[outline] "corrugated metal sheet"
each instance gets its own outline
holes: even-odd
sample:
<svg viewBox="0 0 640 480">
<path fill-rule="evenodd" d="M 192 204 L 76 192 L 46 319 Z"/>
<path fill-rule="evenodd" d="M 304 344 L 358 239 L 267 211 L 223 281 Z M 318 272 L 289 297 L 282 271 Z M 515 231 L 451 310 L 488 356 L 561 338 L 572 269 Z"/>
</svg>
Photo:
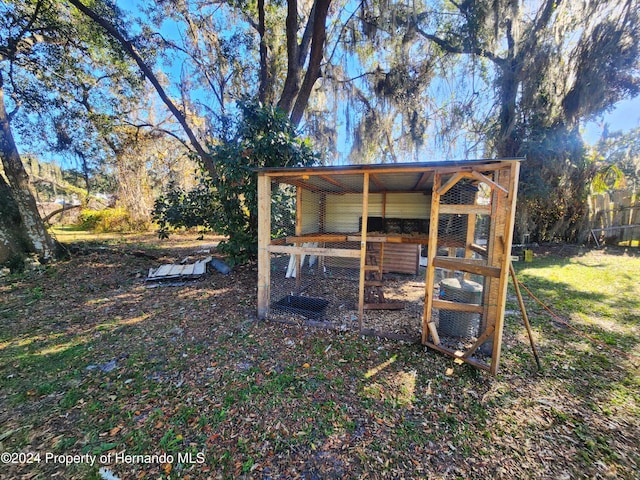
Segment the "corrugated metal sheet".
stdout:
<svg viewBox="0 0 640 480">
<path fill-rule="evenodd" d="M 424 219 L 428 219 L 430 215 L 430 209 L 431 197 L 419 192 L 413 193 L 386 193 L 386 206 L 383 207 L 384 196 L 380 194 L 369 194 L 369 200 L 368 213 L 369 217 L 382 216 L 384 211 L 386 218 Z M 346 194 L 342 195 L 327 195 L 325 231 L 330 232 L 358 232 L 360 219 L 362 215 L 362 194 Z"/>
<path fill-rule="evenodd" d="M 417 274 L 419 270 L 420 249 L 420 245 L 412 244 L 401 244 L 387 243 L 384 248 L 383 269 L 383 273 L 392 273 Z M 327 266 L 358 269 L 359 267 L 359 259 L 355 258 L 347 258 L 327 257 L 325 261 Z M 370 244 L 370 247 L 377 251 L 379 244 Z"/>
<path fill-rule="evenodd" d="M 315 233 L 319 231 L 320 207 L 320 194 L 306 190 L 302 190 L 302 196 L 301 200 L 302 206 L 302 234 Z"/>
<path fill-rule="evenodd" d="M 420 192 L 414 193 L 390 193 L 386 195 L 386 207 L 385 216 L 391 218 L 413 218 L 428 219 L 430 215 L 431 201 L 431 197 Z"/>
<path fill-rule="evenodd" d="M 388 243 L 384 246 L 383 269 L 383 273 L 395 273 L 418 274 L 419 265 L 420 245 L 410 244 L 400 244 Z M 379 245 L 372 244 L 373 249 L 379 248 Z"/>
<path fill-rule="evenodd" d="M 359 231 L 359 222 L 362 215 L 362 194 L 345 194 L 343 195 L 327 195 L 325 227 L 325 231 L 330 232 L 342 232 L 353 233 Z M 369 197 L 369 216 L 382 216 L 382 194 L 371 194 Z"/>
</svg>

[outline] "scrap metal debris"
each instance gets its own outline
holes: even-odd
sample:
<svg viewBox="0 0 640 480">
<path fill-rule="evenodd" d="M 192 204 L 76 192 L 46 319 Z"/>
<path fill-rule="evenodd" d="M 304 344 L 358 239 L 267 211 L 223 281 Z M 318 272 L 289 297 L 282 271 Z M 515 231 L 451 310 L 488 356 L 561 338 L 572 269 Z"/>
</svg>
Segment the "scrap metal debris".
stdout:
<svg viewBox="0 0 640 480">
<path fill-rule="evenodd" d="M 147 277 L 147 281 L 153 281 L 170 280 L 192 278 L 198 278 L 205 274 L 207 270 L 207 265 L 213 258 L 209 256 L 194 263 L 180 264 L 165 264 L 155 269 L 151 267 Z"/>
</svg>

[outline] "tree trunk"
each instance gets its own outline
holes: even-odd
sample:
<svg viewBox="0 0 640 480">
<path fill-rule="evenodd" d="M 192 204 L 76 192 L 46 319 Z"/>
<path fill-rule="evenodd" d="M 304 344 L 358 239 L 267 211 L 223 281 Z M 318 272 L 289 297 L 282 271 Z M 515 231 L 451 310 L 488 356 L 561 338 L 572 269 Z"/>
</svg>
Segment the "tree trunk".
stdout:
<svg viewBox="0 0 640 480">
<path fill-rule="evenodd" d="M 298 20 L 297 0 L 287 0 L 287 6 L 286 29 L 287 53 L 287 73 L 278 106 L 281 109 L 288 115 L 290 114 L 296 97 L 300 88 L 300 82 L 301 68 L 298 62 L 298 57 L 299 47 L 297 38 Z"/>
<path fill-rule="evenodd" d="M 304 79 L 298 93 L 290 118 L 294 125 L 298 125 L 301 120 L 308 103 L 313 87 L 318 79 L 321 75 L 321 63 L 323 58 L 325 39 L 326 41 L 326 20 L 331 0 L 316 0 L 313 12 L 313 30 L 309 63 Z"/>
<path fill-rule="evenodd" d="M 29 249 L 29 242 L 24 234 L 24 230 L 21 225 L 21 217 L 10 187 L 6 182 L 3 176 L 0 174 L 0 265 L 10 265 L 15 261 L 19 261 Z"/>
<path fill-rule="evenodd" d="M 9 183 L 2 181 L 0 195 L 2 206 L 0 210 L 0 241 L 1 257 L 5 255 L 12 256 L 19 254 L 36 253 L 43 263 L 56 257 L 58 253 L 58 245 L 50 236 L 39 214 L 35 200 L 29 186 L 28 176 L 24 168 L 11 131 L 9 116 L 6 111 L 2 83 L 2 79 L 0 75 L 0 155 L 6 177 Z"/>
</svg>

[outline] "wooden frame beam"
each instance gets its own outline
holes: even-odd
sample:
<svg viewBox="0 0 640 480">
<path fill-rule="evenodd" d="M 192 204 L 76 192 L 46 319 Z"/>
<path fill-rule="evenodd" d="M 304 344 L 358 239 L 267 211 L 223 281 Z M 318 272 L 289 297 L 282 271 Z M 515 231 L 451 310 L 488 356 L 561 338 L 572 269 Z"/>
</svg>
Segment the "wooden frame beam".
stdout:
<svg viewBox="0 0 640 480">
<path fill-rule="evenodd" d="M 360 258 L 360 251 L 356 249 L 347 249 L 331 248 L 313 247 L 282 245 L 270 245 L 265 248 L 270 253 L 280 253 L 292 255 L 305 255 L 328 256 L 347 258 Z"/>
<path fill-rule="evenodd" d="M 370 174 L 370 178 L 371 182 L 375 185 L 378 190 L 377 194 L 378 193 L 383 193 L 387 191 L 386 187 L 385 186 L 379 179 L 376 174 Z"/>
<path fill-rule="evenodd" d="M 454 257 L 434 257 L 433 262 L 435 267 L 443 268 L 449 270 L 467 272 L 490 277 L 499 278 L 502 272 L 500 267 L 496 267 L 488 265 L 483 265 L 484 261 L 480 260 L 466 259 Z"/>
<path fill-rule="evenodd" d="M 365 287 L 366 267 L 365 269 L 366 261 L 367 231 L 368 215 L 369 185 L 369 173 L 365 172 L 363 176 L 362 210 L 361 215 L 362 219 L 361 230 L 360 257 L 359 285 L 358 306 L 358 314 L 359 330 L 362 331 L 363 327 L 364 307 Z"/>
<path fill-rule="evenodd" d="M 508 190 L 506 188 L 490 179 L 481 173 L 477 171 L 472 171 L 471 174 L 472 176 L 482 182 L 487 184 L 493 188 L 494 188 L 506 194 L 508 194 Z"/>
<path fill-rule="evenodd" d="M 437 253 L 438 223 L 440 200 L 440 195 L 437 193 L 440 188 L 441 180 L 441 175 L 435 172 L 430 216 L 431 215 L 427 253 L 427 267 L 425 285 L 425 299 L 422 320 L 422 343 L 427 345 L 430 332 L 434 341 L 439 345 L 439 339 L 435 325 L 432 321 L 432 311 L 434 298 L 435 270 L 435 266 L 433 263 Z M 435 333 L 431 333 L 432 329 Z"/>
<path fill-rule="evenodd" d="M 339 181 L 328 175 L 319 175 L 319 178 L 345 191 L 345 193 L 359 193 L 351 187 Z"/>
<path fill-rule="evenodd" d="M 412 190 L 417 191 L 433 177 L 434 173 L 433 171 L 429 171 L 422 173 L 422 174 L 419 179 L 413 187 Z"/>
<path fill-rule="evenodd" d="M 257 297 L 257 310 L 258 318 L 265 319 L 268 313 L 270 294 L 270 258 L 269 245 L 271 234 L 271 182 L 269 177 L 265 175 L 258 175 L 258 180 L 257 184 L 258 190 L 258 274 Z"/>
</svg>

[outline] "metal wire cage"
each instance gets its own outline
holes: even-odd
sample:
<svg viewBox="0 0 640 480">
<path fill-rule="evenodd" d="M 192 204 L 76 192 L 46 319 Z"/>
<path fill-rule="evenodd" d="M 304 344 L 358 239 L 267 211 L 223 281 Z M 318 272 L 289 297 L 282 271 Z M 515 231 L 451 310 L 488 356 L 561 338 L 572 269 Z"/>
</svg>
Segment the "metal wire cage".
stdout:
<svg viewBox="0 0 640 480">
<path fill-rule="evenodd" d="M 491 345 L 502 322 L 507 263 L 510 247 L 519 161 L 481 161 L 294 169 L 267 169 L 259 171 L 259 248 L 258 311 L 259 317 L 290 323 L 304 322 L 421 342 L 455 356 L 465 349 L 471 352 L 464 360 L 493 371 L 499 352 Z M 478 361 L 481 344 L 485 351 Z"/>
</svg>

